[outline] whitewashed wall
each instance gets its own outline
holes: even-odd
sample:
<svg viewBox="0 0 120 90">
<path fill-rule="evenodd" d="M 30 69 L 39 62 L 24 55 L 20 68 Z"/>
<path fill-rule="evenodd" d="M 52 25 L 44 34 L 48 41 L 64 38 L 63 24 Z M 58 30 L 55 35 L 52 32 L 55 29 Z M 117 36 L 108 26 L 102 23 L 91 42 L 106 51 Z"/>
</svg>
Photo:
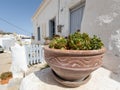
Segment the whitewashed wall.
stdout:
<svg viewBox="0 0 120 90">
<path fill-rule="evenodd" d="M 0 37 L 0 45 L 3 46 L 2 43 L 2 39 Z"/>
<path fill-rule="evenodd" d="M 104 58 L 103 66 L 115 73 L 120 75 L 120 0 L 86 0 L 84 12 L 81 27 L 81 31 L 89 33 L 91 35 L 96 35 L 100 37 L 105 45 L 105 46 L 107 49 L 107 51 Z M 48 5 L 41 11 L 41 13 L 38 12 L 32 19 L 33 19 L 34 30 L 35 36 L 37 36 L 37 32 L 36 31 L 38 26 L 43 27 L 45 28 L 43 29 L 41 34 L 44 35 L 43 32 L 44 30 L 46 34 L 45 36 L 48 36 L 49 30 L 49 20 L 55 17 L 56 15 L 56 22 L 58 25 L 58 5 L 57 1 L 59 0 L 43 0 L 49 2 L 50 1 Z M 60 8 L 60 24 L 63 25 L 64 25 L 62 33 L 58 33 L 56 29 L 56 34 L 61 34 L 59 35 L 65 36 L 69 34 L 70 30 L 70 14 L 69 10 L 81 1 L 85 1 L 83 0 L 60 0 L 61 5 Z M 111 51 L 108 50 L 110 49 Z M 42 41 L 43 43 L 43 40 Z"/>
<path fill-rule="evenodd" d="M 106 47 L 108 48 L 110 39 L 112 33 L 120 29 L 120 0 L 60 0 L 60 19 L 59 21 L 61 25 L 64 25 L 62 33 L 58 33 L 56 29 L 56 34 L 59 34 L 63 36 L 67 36 L 69 34 L 70 30 L 70 13 L 69 11 L 70 9 L 78 4 L 83 1 L 86 1 L 85 6 L 81 28 L 82 33 L 83 32 L 86 32 L 90 34 L 90 35 L 94 35 L 94 34 L 99 36 L 103 41 Z M 58 24 L 58 0 L 44 0 L 46 3 L 41 7 L 42 9 L 37 14 L 36 13 L 32 19 L 33 20 L 34 32 L 36 39 L 37 42 L 37 27 L 40 26 L 42 31 L 41 32 L 42 37 L 43 38 L 49 35 L 49 20 L 55 17 L 56 17 L 56 24 Z M 42 38 L 41 43 L 42 42 L 44 41 Z"/>
<path fill-rule="evenodd" d="M 107 48 L 108 48 L 111 35 L 111 34 L 115 32 L 119 29 L 120 29 L 120 0 L 86 0 L 85 10 L 84 13 L 82 25 L 82 32 L 87 32 L 91 35 L 97 34 L 96 35 L 100 36 L 104 43 Z"/>
<path fill-rule="evenodd" d="M 106 48 L 107 48 L 107 51 L 104 58 L 103 62 L 103 66 L 115 73 L 120 73 L 120 35 L 119 37 L 120 33 L 120 0 L 86 0 L 85 10 L 84 12 L 81 30 L 83 31 L 81 32 L 86 32 L 90 34 L 91 35 L 97 35 L 101 38 L 104 43 Z M 111 46 L 109 49 L 110 44 Z"/>
<path fill-rule="evenodd" d="M 37 27 L 39 27 L 40 25 L 41 31 L 41 36 L 42 34 L 41 38 L 45 38 L 43 37 L 49 36 L 49 20 L 50 20 L 56 17 L 56 25 L 58 25 L 58 0 L 46 0 L 46 3 L 42 6 L 43 10 L 42 8 L 41 11 L 38 15 L 38 13 L 32 18 L 34 30 L 35 40 L 37 43 Z M 60 4 L 59 19 L 59 23 L 60 25 L 64 25 L 62 32 L 63 33 L 59 33 L 56 29 L 56 34 L 58 34 L 63 36 L 67 36 L 68 35 L 70 31 L 69 32 L 70 26 L 69 24 L 70 20 L 70 15 L 69 10 L 73 7 L 80 3 L 82 1 L 86 1 L 84 0 L 60 0 Z M 42 39 L 41 42 L 43 43 L 44 40 Z M 56 27 L 57 29 L 57 26 Z"/>
<path fill-rule="evenodd" d="M 10 51 L 11 47 L 15 45 L 15 38 L 10 37 L 6 38 L 8 37 L 3 38 L 5 37 L 1 38 L 0 39 L 0 44 L 4 49 L 6 51 Z"/>
<path fill-rule="evenodd" d="M 41 39 L 43 36 L 43 38 L 49 35 L 49 20 L 55 17 L 56 15 L 57 17 L 57 7 L 56 9 L 57 5 L 57 1 L 56 3 L 57 0 L 53 0 L 55 1 L 51 0 L 53 1 L 49 0 L 45 2 L 50 4 L 46 5 L 46 4 L 42 7 L 45 7 L 44 10 L 40 11 L 42 12 L 40 13 L 39 14 L 33 21 L 34 25 L 34 28 L 35 40 L 36 42 L 38 38 L 37 37 L 37 27 L 40 27 L 41 33 L 42 37 L 41 35 Z M 46 28 L 44 29 L 41 27 L 46 26 Z M 45 31 L 45 35 L 43 34 Z M 49 2 L 50 1 L 52 2 Z"/>
</svg>

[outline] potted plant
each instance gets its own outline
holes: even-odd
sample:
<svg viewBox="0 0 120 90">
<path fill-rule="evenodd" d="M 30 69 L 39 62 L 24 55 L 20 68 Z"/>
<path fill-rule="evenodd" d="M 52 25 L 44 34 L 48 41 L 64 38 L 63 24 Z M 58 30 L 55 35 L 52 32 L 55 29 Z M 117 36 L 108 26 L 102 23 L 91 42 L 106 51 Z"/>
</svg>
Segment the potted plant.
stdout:
<svg viewBox="0 0 120 90">
<path fill-rule="evenodd" d="M 10 81 L 8 80 L 12 78 L 12 72 L 5 72 L 1 74 L 0 77 L 1 81 L 0 82 L 2 84 L 6 84 Z"/>
<path fill-rule="evenodd" d="M 45 58 L 46 61 L 53 71 L 59 78 L 63 80 L 72 82 L 80 80 L 79 81 L 85 80 L 85 78 L 89 76 L 91 73 L 92 72 L 97 69 L 102 65 L 102 60 L 105 50 L 104 46 L 101 40 L 96 36 L 91 37 L 86 33 L 81 34 L 80 32 L 75 32 L 75 33 L 70 35 L 66 38 L 62 37 L 56 37 L 50 42 L 49 46 L 45 46 L 44 48 L 44 52 Z"/>
<path fill-rule="evenodd" d="M 44 40 L 45 40 L 44 45 L 48 45 L 50 42 L 51 38 L 49 37 L 45 37 Z"/>
<path fill-rule="evenodd" d="M 49 45 L 49 44 L 52 39 L 53 38 L 60 37 L 60 36 L 56 34 L 54 35 L 52 36 L 54 37 L 45 37 L 44 40 L 45 40 L 44 45 Z"/>
</svg>

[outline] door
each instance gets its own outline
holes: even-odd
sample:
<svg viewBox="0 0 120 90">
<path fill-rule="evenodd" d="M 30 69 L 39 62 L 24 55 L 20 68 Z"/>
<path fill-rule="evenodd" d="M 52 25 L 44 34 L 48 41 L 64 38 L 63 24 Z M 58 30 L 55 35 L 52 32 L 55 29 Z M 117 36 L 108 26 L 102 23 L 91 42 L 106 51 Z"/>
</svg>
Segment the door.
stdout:
<svg viewBox="0 0 120 90">
<path fill-rule="evenodd" d="M 76 31 L 81 29 L 81 24 L 83 16 L 84 9 L 85 5 L 83 4 L 81 5 L 80 5 L 70 10 L 70 33 L 72 33 L 76 32 Z"/>
</svg>

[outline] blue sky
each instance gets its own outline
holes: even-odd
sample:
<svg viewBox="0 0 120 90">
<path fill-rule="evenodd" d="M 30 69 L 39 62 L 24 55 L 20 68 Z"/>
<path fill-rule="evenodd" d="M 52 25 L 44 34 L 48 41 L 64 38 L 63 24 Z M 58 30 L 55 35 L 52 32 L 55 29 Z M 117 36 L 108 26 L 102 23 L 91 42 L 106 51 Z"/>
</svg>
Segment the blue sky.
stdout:
<svg viewBox="0 0 120 90">
<path fill-rule="evenodd" d="M 39 6 L 42 0 L 0 0 L 0 30 L 2 30 L 7 32 L 15 32 L 19 34 L 31 35 L 32 32 L 33 32 L 33 26 L 32 26 L 32 17 L 35 12 Z M 11 25 L 10 24 L 13 24 L 25 30 L 23 31 L 21 29 L 17 29 L 17 28 Z M 6 20 L 8 23 L 5 22 L 4 20 Z M 1 18 L 4 19 L 4 20 L 1 20 Z M 10 23 L 10 24 L 7 24 Z"/>
</svg>

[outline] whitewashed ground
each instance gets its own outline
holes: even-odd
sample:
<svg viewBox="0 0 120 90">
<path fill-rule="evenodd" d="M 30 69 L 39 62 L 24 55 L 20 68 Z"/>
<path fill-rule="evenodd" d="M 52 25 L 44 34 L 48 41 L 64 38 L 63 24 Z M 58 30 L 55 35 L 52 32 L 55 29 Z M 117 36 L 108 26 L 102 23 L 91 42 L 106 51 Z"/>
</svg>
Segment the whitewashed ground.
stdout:
<svg viewBox="0 0 120 90">
<path fill-rule="evenodd" d="M 8 84 L 2 85 L 0 85 L 0 90 L 19 90 L 19 88 L 21 81 L 23 78 L 14 78 L 10 79 Z"/>
<path fill-rule="evenodd" d="M 23 79 L 22 84 L 21 82 L 20 90 L 120 90 L 120 82 L 117 81 L 111 78 L 110 76 L 112 72 L 106 69 L 101 67 L 102 68 L 100 68 L 92 73 L 92 77 L 88 83 L 76 88 L 68 88 L 63 86 L 55 81 L 52 75 L 50 68 L 45 69 L 41 71 L 37 71 L 33 73 L 32 73 Z"/>
<path fill-rule="evenodd" d="M 0 85 L 0 90 L 7 90 L 7 84 L 3 85 Z"/>
</svg>

